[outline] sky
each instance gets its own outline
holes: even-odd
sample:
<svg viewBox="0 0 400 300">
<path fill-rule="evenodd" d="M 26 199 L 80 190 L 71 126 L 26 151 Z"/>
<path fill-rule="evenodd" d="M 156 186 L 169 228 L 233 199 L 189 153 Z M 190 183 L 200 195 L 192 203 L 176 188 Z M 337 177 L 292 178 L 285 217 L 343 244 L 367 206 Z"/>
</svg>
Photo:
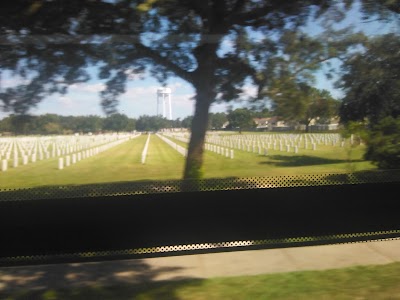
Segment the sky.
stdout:
<svg viewBox="0 0 400 300">
<path fill-rule="evenodd" d="M 76 84 L 69 87 L 69 92 L 65 95 L 54 94 L 46 98 L 35 108 L 30 111 L 31 114 L 36 115 L 51 113 L 62 115 L 91 115 L 106 116 L 101 108 L 99 92 L 104 89 L 104 84 L 95 79 L 82 84 Z M 143 115 L 157 115 L 157 89 L 161 86 L 156 79 L 146 75 L 146 79 L 142 80 L 141 79 L 129 81 L 126 87 L 126 93 L 120 96 L 118 111 L 126 115 L 131 118 L 137 118 Z M 175 78 L 169 78 L 167 87 L 171 88 L 172 119 L 182 119 L 194 113 L 194 100 L 192 100 L 195 94 L 193 87 L 182 79 L 174 77 Z M 355 24 L 355 29 L 359 29 L 370 35 L 389 31 L 393 31 L 393 24 L 386 24 L 370 22 L 367 23 L 361 22 L 360 14 L 353 10 L 341 25 L 343 26 Z M 337 90 L 333 87 L 333 80 L 327 80 L 322 71 L 317 74 L 316 88 L 329 90 L 333 96 L 338 98 L 342 97 L 341 91 Z M 209 112 L 226 112 L 228 107 L 233 104 L 213 104 Z M 311 24 L 305 28 L 309 34 L 316 34 L 320 33 L 319 27 L 315 24 Z M 253 96 L 256 92 L 256 88 L 248 85 L 244 87 L 245 96 Z M 12 85 L 16 82 L 14 78 L 3 78 L 2 88 Z M 235 103 L 232 108 L 243 107 L 244 103 Z M 8 113 L 0 112 L 0 118 L 7 117 Z M 161 107 L 159 111 L 161 114 Z"/>
</svg>

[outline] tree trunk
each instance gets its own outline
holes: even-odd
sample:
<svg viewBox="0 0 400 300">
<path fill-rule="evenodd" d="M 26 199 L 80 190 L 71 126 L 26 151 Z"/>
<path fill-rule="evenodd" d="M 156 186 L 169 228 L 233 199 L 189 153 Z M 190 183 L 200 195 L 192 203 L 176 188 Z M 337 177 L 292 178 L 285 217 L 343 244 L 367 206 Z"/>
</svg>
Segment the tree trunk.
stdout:
<svg viewBox="0 0 400 300">
<path fill-rule="evenodd" d="M 211 103 L 215 100 L 216 94 L 216 84 L 215 75 L 217 58 L 216 53 L 218 47 L 218 43 L 207 43 L 198 47 L 195 55 L 198 63 L 198 67 L 194 73 L 192 84 L 196 91 L 195 110 L 191 126 L 191 135 L 186 160 L 183 178 L 182 191 L 191 191 L 199 189 L 199 181 L 203 176 L 203 155 L 205 138 L 208 126 L 209 110 Z"/>
<path fill-rule="evenodd" d="M 197 180 L 202 178 L 203 176 L 202 168 L 203 164 L 203 156 L 205 137 L 207 129 L 208 123 L 208 117 L 210 105 L 213 99 L 213 94 L 210 90 L 206 90 L 198 88 L 196 88 L 197 94 L 196 98 L 195 111 L 191 126 L 191 135 L 186 160 L 183 179 L 186 180 Z"/>
</svg>

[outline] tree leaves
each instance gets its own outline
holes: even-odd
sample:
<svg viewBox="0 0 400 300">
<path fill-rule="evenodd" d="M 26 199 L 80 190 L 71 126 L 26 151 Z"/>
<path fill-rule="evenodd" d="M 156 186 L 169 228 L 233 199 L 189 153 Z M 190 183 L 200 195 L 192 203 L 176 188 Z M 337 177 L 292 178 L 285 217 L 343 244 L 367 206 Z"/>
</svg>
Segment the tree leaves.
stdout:
<svg viewBox="0 0 400 300">
<path fill-rule="evenodd" d="M 343 88 L 346 94 L 343 100 L 340 112 L 341 117 L 344 122 L 362 120 L 367 119 L 371 124 L 375 124 L 381 119 L 387 116 L 397 117 L 400 113 L 400 77 L 398 71 L 400 68 L 400 36 L 395 34 L 389 34 L 371 39 L 366 45 L 366 51 L 353 56 L 346 61 L 342 68 L 344 74 L 338 84 L 338 86 Z"/>
</svg>

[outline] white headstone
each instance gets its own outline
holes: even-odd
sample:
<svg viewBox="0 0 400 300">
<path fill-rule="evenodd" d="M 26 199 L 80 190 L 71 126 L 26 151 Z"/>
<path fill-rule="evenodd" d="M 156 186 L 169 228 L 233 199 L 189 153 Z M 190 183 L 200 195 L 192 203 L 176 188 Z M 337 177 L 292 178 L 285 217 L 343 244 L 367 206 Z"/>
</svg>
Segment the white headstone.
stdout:
<svg viewBox="0 0 400 300">
<path fill-rule="evenodd" d="M 61 170 L 63 169 L 64 165 L 64 161 L 63 157 L 60 157 L 58 160 L 58 169 Z"/>
</svg>

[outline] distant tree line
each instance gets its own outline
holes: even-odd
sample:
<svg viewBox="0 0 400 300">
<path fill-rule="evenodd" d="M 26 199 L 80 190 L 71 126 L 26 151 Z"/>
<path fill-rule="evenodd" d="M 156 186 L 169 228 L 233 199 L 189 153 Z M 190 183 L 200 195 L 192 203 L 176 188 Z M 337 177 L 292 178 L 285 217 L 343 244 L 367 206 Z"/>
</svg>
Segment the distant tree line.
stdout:
<svg viewBox="0 0 400 300">
<path fill-rule="evenodd" d="M 0 134 L 25 135 L 36 135 L 69 134 L 78 133 L 85 134 L 89 133 L 118 132 L 145 131 L 158 131 L 165 128 L 181 128 L 190 129 L 193 116 L 188 116 L 182 119 L 169 120 L 161 116 L 155 116 L 143 115 L 137 118 L 131 118 L 124 114 L 116 113 L 107 117 L 103 117 L 95 115 L 79 116 L 64 116 L 55 114 L 31 115 L 20 115 L 12 114 L 0 120 Z M 209 113 L 208 130 L 220 130 L 224 128 L 231 129 L 238 121 L 237 115 L 241 115 L 244 110 L 246 117 L 250 119 L 245 122 L 250 123 L 251 118 L 266 117 L 271 113 L 267 110 L 255 111 L 248 109 L 237 109 L 226 113 Z M 226 127 L 230 121 L 232 126 Z"/>
<path fill-rule="evenodd" d="M 78 133 L 85 134 L 90 133 L 115 132 L 146 131 L 157 131 L 163 128 L 189 128 L 191 124 L 192 116 L 189 116 L 183 119 L 178 118 L 174 120 L 169 120 L 160 116 L 155 116 L 143 115 L 138 118 L 132 118 L 120 113 L 116 113 L 107 117 L 103 117 L 95 115 L 79 116 L 65 116 L 54 114 L 45 114 L 36 116 L 30 115 L 20 115 L 12 114 L 0 120 L 0 134 L 25 135 L 38 135 L 69 134 Z M 210 113 L 210 129 L 221 129 L 227 119 L 225 113 Z"/>
</svg>

